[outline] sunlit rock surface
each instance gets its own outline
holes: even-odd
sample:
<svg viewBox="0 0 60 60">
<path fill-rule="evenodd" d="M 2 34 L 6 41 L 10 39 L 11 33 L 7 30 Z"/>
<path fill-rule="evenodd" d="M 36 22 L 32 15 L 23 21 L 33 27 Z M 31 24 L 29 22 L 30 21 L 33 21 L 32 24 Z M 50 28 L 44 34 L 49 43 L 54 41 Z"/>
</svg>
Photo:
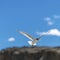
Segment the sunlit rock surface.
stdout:
<svg viewBox="0 0 60 60">
<path fill-rule="evenodd" d="M 55 48 L 47 47 L 19 47 L 21 48 L 17 47 L 12 47 L 14 48 L 8 48 L 0 51 L 0 60 L 60 60 L 60 47 L 53 47 Z"/>
</svg>

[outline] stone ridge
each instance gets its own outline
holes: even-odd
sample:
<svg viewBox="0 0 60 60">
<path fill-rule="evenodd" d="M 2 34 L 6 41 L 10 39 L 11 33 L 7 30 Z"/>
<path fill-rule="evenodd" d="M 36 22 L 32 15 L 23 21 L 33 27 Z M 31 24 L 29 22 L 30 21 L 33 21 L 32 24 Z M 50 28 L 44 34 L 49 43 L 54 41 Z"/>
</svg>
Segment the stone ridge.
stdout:
<svg viewBox="0 0 60 60">
<path fill-rule="evenodd" d="M 34 46 L 36 47 L 16 47 L 4 49 L 0 51 L 0 60 L 60 60 L 60 47 L 53 47 L 55 48 L 47 47 L 38 47 Z"/>
</svg>

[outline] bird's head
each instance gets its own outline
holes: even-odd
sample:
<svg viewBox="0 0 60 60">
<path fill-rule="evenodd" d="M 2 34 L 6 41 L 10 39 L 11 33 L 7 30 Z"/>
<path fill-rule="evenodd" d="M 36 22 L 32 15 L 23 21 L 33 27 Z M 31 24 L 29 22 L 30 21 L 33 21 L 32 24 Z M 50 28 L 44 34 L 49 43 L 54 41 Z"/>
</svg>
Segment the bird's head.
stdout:
<svg viewBox="0 0 60 60">
<path fill-rule="evenodd" d="M 39 38 L 36 38 L 36 40 L 39 40 Z"/>
</svg>

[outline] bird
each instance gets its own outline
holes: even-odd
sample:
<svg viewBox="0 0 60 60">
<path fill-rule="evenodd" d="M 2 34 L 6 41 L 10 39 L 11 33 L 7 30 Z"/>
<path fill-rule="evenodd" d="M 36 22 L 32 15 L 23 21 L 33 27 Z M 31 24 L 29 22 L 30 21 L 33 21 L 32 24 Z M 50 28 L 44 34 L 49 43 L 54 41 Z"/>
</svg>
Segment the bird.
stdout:
<svg viewBox="0 0 60 60">
<path fill-rule="evenodd" d="M 25 36 L 31 40 L 32 41 L 28 41 L 28 42 L 31 46 L 35 46 L 39 40 L 40 40 L 42 36 L 45 36 L 43 35 L 39 36 L 41 37 L 35 38 L 31 36 L 31 35 L 26 32 L 22 31 L 19 31 L 19 33 Z"/>
</svg>

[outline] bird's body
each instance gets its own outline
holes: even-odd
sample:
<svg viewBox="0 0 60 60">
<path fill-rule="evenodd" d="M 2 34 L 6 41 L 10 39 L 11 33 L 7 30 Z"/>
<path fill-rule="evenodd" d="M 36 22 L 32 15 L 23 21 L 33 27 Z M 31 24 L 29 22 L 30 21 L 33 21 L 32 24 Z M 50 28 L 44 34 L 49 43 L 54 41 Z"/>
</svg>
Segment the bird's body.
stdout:
<svg viewBox="0 0 60 60">
<path fill-rule="evenodd" d="M 25 32 L 19 31 L 19 33 L 23 34 L 25 36 L 31 40 L 32 41 L 28 41 L 29 44 L 33 46 L 36 45 L 36 44 L 40 39 L 42 36 L 41 36 L 38 38 L 33 38 L 32 36 Z"/>
</svg>

